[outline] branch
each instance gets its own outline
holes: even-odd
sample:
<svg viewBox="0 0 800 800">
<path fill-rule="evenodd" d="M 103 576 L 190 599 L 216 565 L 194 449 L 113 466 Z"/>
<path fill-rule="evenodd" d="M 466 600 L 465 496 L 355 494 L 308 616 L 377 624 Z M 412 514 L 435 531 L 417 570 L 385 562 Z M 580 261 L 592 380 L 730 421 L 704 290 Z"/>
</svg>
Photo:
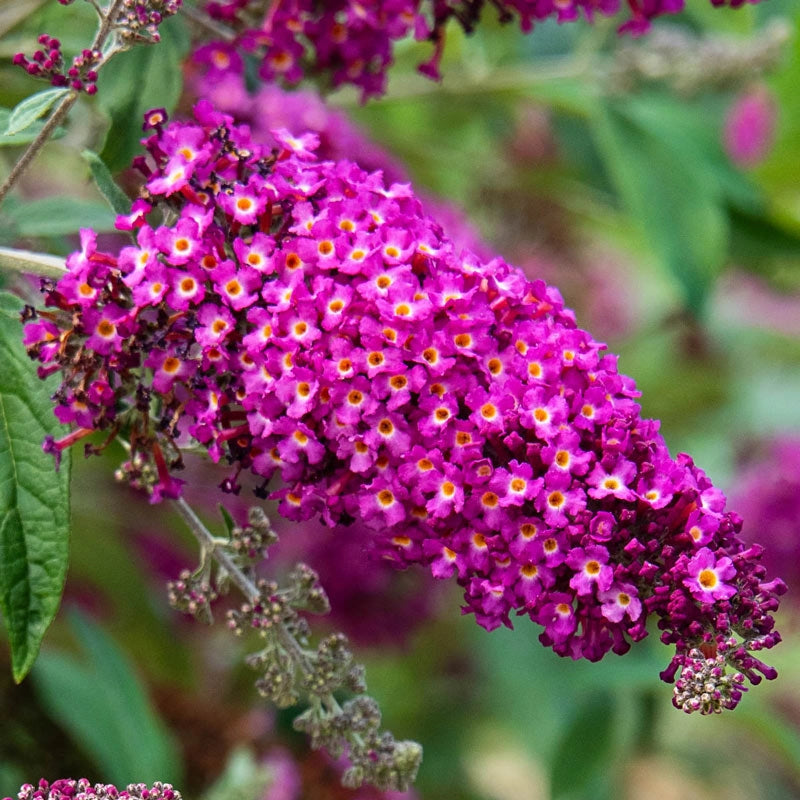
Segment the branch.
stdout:
<svg viewBox="0 0 800 800">
<path fill-rule="evenodd" d="M 48 140 L 58 126 L 65 118 L 77 100 L 80 92 L 73 90 L 62 99 L 37 136 L 30 144 L 13 168 L 11 172 L 0 187 L 0 206 L 4 199 Z M 114 23 L 125 0 L 113 0 L 105 14 L 101 16 L 98 29 L 91 47 L 92 50 L 102 50 L 109 36 L 113 30 Z M 112 48 L 110 52 L 105 54 L 94 70 L 98 72 L 116 51 Z"/>
<path fill-rule="evenodd" d="M 11 172 L 0 187 L 0 204 L 48 140 L 58 126 L 65 118 L 79 96 L 79 92 L 73 90 L 62 99 L 44 125 L 37 137 L 33 140 L 20 158 L 15 164 Z"/>
<path fill-rule="evenodd" d="M 255 630 L 264 643 L 262 650 L 247 657 L 247 663 L 262 674 L 255 684 L 260 693 L 282 707 L 297 704 L 302 690 L 307 696 L 310 707 L 295 720 L 295 728 L 309 734 L 312 748 L 325 747 L 334 759 L 346 754 L 350 763 L 341 783 L 354 789 L 367 782 L 381 789 L 406 790 L 415 779 L 423 751 L 416 742 L 395 740 L 391 733 L 380 730 L 381 716 L 376 701 L 364 693 L 363 667 L 355 663 L 345 637 L 338 633 L 325 637 L 315 650 L 308 647 L 310 631 L 307 621 L 297 612 L 326 613 L 330 605 L 314 571 L 299 563 L 289 575 L 287 587 L 279 589 L 276 583 L 254 579 L 247 574 L 256 560 L 266 557 L 266 547 L 278 540 L 261 508 L 251 509 L 247 528 L 229 527 L 229 540 L 215 538 L 184 499 L 178 497 L 173 504 L 201 546 L 201 565 L 193 574 L 185 570 L 178 581 L 170 583 L 170 603 L 204 621 L 211 622 L 210 605 L 222 583 L 233 582 L 248 601 L 237 610 L 228 612 L 228 625 L 236 634 Z M 333 693 L 342 689 L 357 695 L 340 705 Z M 216 589 L 211 583 L 210 558 L 216 561 L 222 575 L 217 574 Z"/>
<path fill-rule="evenodd" d="M 229 43 L 235 41 L 236 37 L 236 32 L 213 19 L 203 12 L 193 7 L 184 4 L 181 8 L 184 15 L 191 23 L 216 37 L 221 40 Z"/>
</svg>

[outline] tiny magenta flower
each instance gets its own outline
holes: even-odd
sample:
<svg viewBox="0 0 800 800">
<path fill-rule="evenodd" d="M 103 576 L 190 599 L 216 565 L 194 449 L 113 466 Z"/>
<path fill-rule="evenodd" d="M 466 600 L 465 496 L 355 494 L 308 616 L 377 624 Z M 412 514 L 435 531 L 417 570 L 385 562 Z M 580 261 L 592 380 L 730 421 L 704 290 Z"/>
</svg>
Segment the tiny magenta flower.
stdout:
<svg viewBox="0 0 800 800">
<path fill-rule="evenodd" d="M 724 582 L 736 576 L 736 570 L 730 558 L 724 557 L 717 559 L 712 551 L 707 548 L 703 547 L 688 561 L 688 576 L 683 582 L 690 590 L 696 599 L 702 602 L 710 602 L 727 599 L 736 594 L 736 588 Z"/>
<path fill-rule="evenodd" d="M 692 666 L 698 646 L 722 647 L 726 663 L 752 682 L 775 672 L 751 654 L 780 642 L 771 614 L 786 586 L 766 579 L 759 548 L 742 544 L 739 517 L 725 509 L 725 497 L 685 454 L 672 459 L 654 421 L 641 419 L 634 382 L 617 372 L 617 360 L 578 326 L 556 290 L 497 259 L 485 261 L 466 251 L 458 253 L 405 184 L 385 186 L 380 173 L 367 173 L 349 162 L 319 162 L 308 156 L 313 140 L 283 133 L 271 144 L 260 146 L 229 118 L 201 101 L 193 123 L 160 123 L 144 142 L 151 156 L 145 200 L 152 208 L 167 200 L 178 219 L 154 231 L 146 223 L 136 228 L 138 244 L 115 255 L 97 252 L 94 237 L 87 231 L 63 281 L 46 293 L 51 312 L 25 330 L 28 350 L 47 369 L 65 371 L 60 415 L 88 428 L 109 429 L 123 412 L 134 421 L 136 454 L 155 463 L 158 477 L 150 499 L 176 496 L 182 488 L 170 475 L 175 436 L 192 437 L 235 469 L 224 487 L 238 491 L 242 478 L 252 475 L 261 494 L 275 475 L 283 482 L 272 493 L 281 513 L 296 521 L 319 517 L 332 525 L 360 518 L 373 532 L 373 550 L 398 565 L 426 564 L 436 578 L 454 575 L 465 591 L 465 610 L 487 629 L 510 624 L 512 611 L 543 625 L 542 641 L 561 655 L 598 661 L 609 651 L 622 653 L 645 636 L 648 617 L 658 617 L 662 641 L 677 648 L 665 680 Z M 172 159 L 167 151 L 176 137 L 190 143 L 196 156 L 184 191 L 152 190 Z M 718 703 L 698 706 L 704 713 L 735 705 L 741 695 L 738 678 L 722 684 Z M 231 198 L 251 196 L 260 212 L 248 222 L 231 211 Z M 115 377 L 99 396 L 79 394 L 90 375 Z M 89 280 L 98 293 L 85 305 L 75 296 L 76 276 Z M 693 684 L 680 684 L 680 707 L 694 708 Z M 57 454 L 70 437 L 47 447 Z"/>
<path fill-rule="evenodd" d="M 157 782 L 150 786 L 143 784 L 130 784 L 122 789 L 110 784 L 91 784 L 88 780 L 60 779 L 52 782 L 42 779 L 36 785 L 24 784 L 17 795 L 15 800 L 73 800 L 77 798 L 84 800 L 147 800 L 181 800 L 182 795 L 169 784 Z"/>
</svg>

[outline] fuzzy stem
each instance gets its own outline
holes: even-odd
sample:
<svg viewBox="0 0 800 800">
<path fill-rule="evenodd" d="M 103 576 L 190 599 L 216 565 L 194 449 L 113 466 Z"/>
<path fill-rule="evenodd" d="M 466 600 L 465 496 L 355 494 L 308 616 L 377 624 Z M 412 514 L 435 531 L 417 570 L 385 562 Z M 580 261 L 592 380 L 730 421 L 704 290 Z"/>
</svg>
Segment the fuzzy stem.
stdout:
<svg viewBox="0 0 800 800">
<path fill-rule="evenodd" d="M 101 23 L 96 34 L 91 50 L 102 49 L 108 36 L 111 32 L 120 10 L 123 4 L 124 0 L 113 0 L 104 15 L 101 15 Z"/>
<path fill-rule="evenodd" d="M 257 602 L 259 597 L 259 591 L 255 584 L 234 562 L 228 554 L 218 548 L 216 540 L 185 499 L 181 497 L 172 501 L 179 514 L 200 543 L 228 573 L 232 579 L 250 602 Z"/>
<path fill-rule="evenodd" d="M 180 497 L 171 502 L 206 552 L 217 561 L 218 565 L 225 569 L 230 577 L 251 604 L 258 603 L 260 594 L 256 585 L 233 560 L 225 551 L 218 547 L 217 541 L 184 498 Z M 304 650 L 282 623 L 276 629 L 282 645 L 286 651 L 290 653 L 295 663 L 307 673 L 312 667 Z M 341 713 L 341 706 L 332 694 L 318 696 L 319 700 L 328 712 Z"/>
</svg>

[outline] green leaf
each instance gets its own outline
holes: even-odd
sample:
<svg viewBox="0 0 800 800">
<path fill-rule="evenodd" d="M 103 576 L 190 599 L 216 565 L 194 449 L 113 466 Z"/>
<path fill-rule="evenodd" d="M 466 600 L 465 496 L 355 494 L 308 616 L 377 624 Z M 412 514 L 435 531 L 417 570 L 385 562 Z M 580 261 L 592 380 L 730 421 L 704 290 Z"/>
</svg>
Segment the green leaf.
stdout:
<svg viewBox="0 0 800 800">
<path fill-rule="evenodd" d="M 800 183 L 800 160 L 797 156 L 797 144 L 800 133 L 800 94 L 797 90 L 800 80 L 800 37 L 792 36 L 792 40 L 784 47 L 785 60 L 782 68 L 776 71 L 770 76 L 768 84 L 773 93 L 776 108 L 779 109 L 774 143 L 769 152 L 766 161 L 756 168 L 756 173 L 763 184 L 773 193 L 786 193 L 789 199 L 787 205 L 795 214 L 796 204 L 797 188 Z M 796 10 L 791 15 L 796 16 Z"/>
<path fill-rule="evenodd" d="M 85 657 L 83 662 L 65 654 L 44 651 L 33 673 L 35 686 L 45 707 L 94 761 L 104 778 L 114 783 L 124 785 L 130 782 L 152 782 L 156 780 L 180 783 L 182 769 L 174 740 L 154 710 L 141 683 L 123 652 L 102 630 L 78 613 L 72 613 L 70 620 Z"/>
<path fill-rule="evenodd" d="M 7 211 L 5 215 L 15 228 L 17 236 L 38 238 L 60 236 L 76 233 L 82 228 L 91 228 L 99 232 L 115 231 L 115 216 L 106 205 L 98 202 L 83 200 L 67 196 L 54 196 L 22 203 Z"/>
<path fill-rule="evenodd" d="M 690 150 L 683 154 L 670 143 L 671 128 L 662 128 L 658 135 L 636 123 L 620 111 L 624 103 L 599 100 L 591 121 L 595 142 L 619 194 L 659 261 L 681 286 L 687 307 L 697 314 L 702 312 L 711 289 L 724 264 L 728 249 L 729 227 L 721 185 L 697 167 L 698 154 Z"/>
<path fill-rule="evenodd" d="M 650 136 L 658 140 L 663 148 L 671 152 L 676 162 L 684 162 L 688 168 L 705 178 L 715 195 L 718 191 L 732 206 L 755 213 L 764 205 L 763 195 L 751 178 L 733 165 L 722 145 L 722 118 L 726 107 L 715 107 L 713 100 L 704 98 L 701 104 L 692 104 L 671 95 L 653 91 L 642 95 L 629 97 L 618 107 L 621 113 Z"/>
<path fill-rule="evenodd" d="M 235 526 L 235 521 L 230 513 L 222 504 L 218 504 L 218 507 L 222 516 L 225 527 L 228 534 L 229 538 L 232 536 L 232 532 Z"/>
<path fill-rule="evenodd" d="M 578 708 L 575 716 L 560 741 L 551 764 L 551 787 L 553 799 L 567 796 L 586 797 L 590 785 L 595 791 L 608 769 L 608 765 L 612 762 L 614 707 L 611 696 L 596 690 Z"/>
<path fill-rule="evenodd" d="M 12 136 L 23 131 L 49 111 L 54 104 L 71 91 L 67 87 L 45 89 L 22 100 L 11 112 L 3 135 Z"/>
<path fill-rule="evenodd" d="M 98 154 L 88 149 L 82 152 L 82 156 L 88 163 L 93 177 L 98 188 L 112 209 L 118 214 L 129 214 L 131 207 L 131 201 L 114 180 L 110 171 L 104 162 Z"/>
<path fill-rule="evenodd" d="M 22 344 L 22 326 L 18 318 L 22 305 L 18 299 L 8 294 L 0 294 L 0 475 L 0 605 L 9 635 L 14 679 L 18 682 L 27 674 L 36 658 L 43 637 L 59 606 L 68 563 L 70 462 L 68 453 L 64 453 L 60 470 L 56 473 L 53 456 L 43 452 L 41 444 L 46 435 L 56 435 L 64 430 L 53 415 L 50 397 L 59 382 L 55 376 L 44 382 L 39 380 Z"/>
<path fill-rule="evenodd" d="M 0 146 L 17 146 L 30 143 L 37 137 L 41 130 L 44 123 L 39 121 L 34 122 L 23 131 L 12 135 L 8 135 L 1 132 L 6 130 L 11 113 L 11 109 L 4 108 L 0 108 Z M 66 134 L 66 130 L 62 126 L 58 126 L 50 138 L 59 138 Z"/>
<path fill-rule="evenodd" d="M 135 47 L 116 56 L 99 74 L 98 87 L 98 103 L 110 118 L 111 122 L 100 156 L 112 172 L 127 168 L 131 160 L 141 150 L 142 124 L 144 113 L 154 107 L 165 107 L 169 113 L 176 105 L 182 90 L 182 61 L 188 51 L 189 39 L 181 15 L 175 15 L 160 26 L 161 41 L 157 45 Z"/>
</svg>

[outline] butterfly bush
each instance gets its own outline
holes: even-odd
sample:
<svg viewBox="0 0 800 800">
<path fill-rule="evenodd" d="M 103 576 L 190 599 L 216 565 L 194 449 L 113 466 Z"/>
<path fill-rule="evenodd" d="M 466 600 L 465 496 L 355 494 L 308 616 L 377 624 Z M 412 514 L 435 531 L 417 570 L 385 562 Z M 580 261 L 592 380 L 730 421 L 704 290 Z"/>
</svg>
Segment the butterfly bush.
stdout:
<svg viewBox="0 0 800 800">
<path fill-rule="evenodd" d="M 527 616 L 541 627 L 540 641 L 560 655 L 596 661 L 645 637 L 651 616 L 675 654 L 662 677 L 674 681 L 676 706 L 705 713 L 736 707 L 746 686 L 777 674 L 756 655 L 780 642 L 771 616 L 786 585 L 766 578 L 759 546 L 740 541 L 741 518 L 725 509 L 725 497 L 686 454 L 671 458 L 655 421 L 641 418 L 634 381 L 617 371 L 617 358 L 578 326 L 556 290 L 503 262 L 457 251 L 406 184 L 391 184 L 347 161 L 325 162 L 315 158 L 316 135 L 275 130 L 271 146 L 253 144 L 248 130 L 201 100 L 192 122 L 168 122 L 160 109 L 147 114 L 146 156 L 134 162 L 146 179 L 140 197 L 116 225 L 135 234 L 136 243 L 112 253 L 99 250 L 94 232 L 83 230 L 81 250 L 69 256 L 65 277 L 45 287 L 47 307 L 26 325 L 25 342 L 42 375 L 63 372 L 54 413 L 74 431 L 44 446 L 55 455 L 95 431 L 130 430 L 131 457 L 122 470 L 133 483 L 150 488 L 152 502 L 181 495 L 180 448 L 193 440 L 231 468 L 222 488 L 237 492 L 243 480 L 255 479 L 257 494 L 277 500 L 281 514 L 296 521 L 318 517 L 331 526 L 359 520 L 372 530 L 372 548 L 399 567 L 424 563 L 435 578 L 455 577 L 464 590 L 465 608 L 486 630 L 510 624 L 512 614 Z"/>
<path fill-rule="evenodd" d="M 454 19 L 468 34 L 474 30 L 486 6 L 497 14 L 501 22 L 517 21 L 524 32 L 529 32 L 537 22 L 549 19 L 566 22 L 585 17 L 591 21 L 595 13 L 611 17 L 620 11 L 620 0 L 495 0 L 377 0 L 367 3 L 356 0 L 337 0 L 321 3 L 310 0 L 274 0 L 266 5 L 248 0 L 215 0 L 206 4 L 206 9 L 211 16 L 231 26 L 235 32 L 232 42 L 211 42 L 195 51 L 195 59 L 206 65 L 214 78 L 228 71 L 244 71 L 244 55 L 256 52 L 261 56 L 259 76 L 266 81 L 299 82 L 309 71 L 329 74 L 332 85 L 352 84 L 360 88 L 365 97 L 382 94 L 385 90 L 386 70 L 392 64 L 394 43 L 409 36 L 433 43 L 433 55 L 418 69 L 431 78 L 438 79 L 447 23 Z M 619 32 L 640 35 L 648 31 L 652 20 L 660 15 L 679 13 L 684 7 L 683 0 L 626 0 L 630 17 L 619 26 Z M 745 0 L 712 0 L 713 5 L 741 6 Z"/>
<path fill-rule="evenodd" d="M 52 782 L 42 779 L 36 785 L 24 784 L 16 796 L 17 800 L 121 800 L 125 799 L 136 800 L 181 800 L 182 795 L 169 784 L 157 782 L 151 788 L 145 784 L 131 784 L 121 790 L 110 784 L 91 784 L 88 780 L 60 779 Z"/>
</svg>

